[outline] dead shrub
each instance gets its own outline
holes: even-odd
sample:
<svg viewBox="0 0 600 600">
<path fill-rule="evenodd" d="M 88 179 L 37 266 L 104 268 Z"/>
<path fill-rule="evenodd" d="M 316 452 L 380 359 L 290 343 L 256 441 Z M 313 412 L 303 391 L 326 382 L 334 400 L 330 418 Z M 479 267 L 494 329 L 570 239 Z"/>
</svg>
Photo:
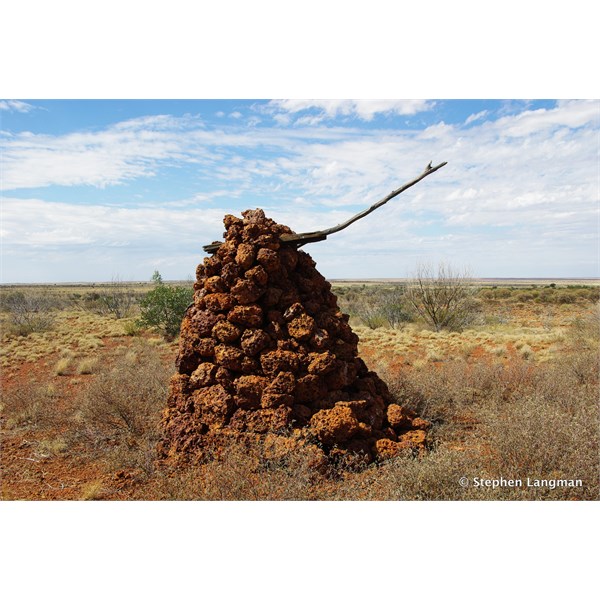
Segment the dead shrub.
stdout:
<svg viewBox="0 0 600 600">
<path fill-rule="evenodd" d="M 472 323 L 478 317 L 479 306 L 475 298 L 477 291 L 472 285 L 470 275 L 465 271 L 459 271 L 451 266 L 441 262 L 436 269 L 431 265 L 422 264 L 418 266 L 406 290 L 405 296 L 407 304 L 416 315 L 438 331 L 443 329 L 460 330 Z"/>
<path fill-rule="evenodd" d="M 54 315 L 52 312 L 54 305 L 51 298 L 37 294 L 29 293 L 19 291 L 3 295 L 2 300 L 2 308 L 9 314 L 7 333 L 20 336 L 27 336 L 32 333 L 46 331 L 52 328 L 54 321 Z"/>
<path fill-rule="evenodd" d="M 149 345 L 140 343 L 134 353 L 130 352 L 125 360 L 124 354 L 118 357 L 116 364 L 110 371 L 100 372 L 86 391 L 81 408 L 79 432 L 90 450 L 101 452 L 109 463 L 110 467 L 116 469 L 137 469 L 146 476 L 153 472 L 154 449 L 159 437 L 158 428 L 161 410 L 164 408 L 170 371 L 163 363 L 157 350 Z"/>
<path fill-rule="evenodd" d="M 33 382 L 27 385 L 2 392 L 0 403 L 1 409 L 0 413 L 3 418 L 5 427 L 9 429 L 20 427 L 36 427 L 51 424 L 55 418 L 53 403 L 55 397 L 51 388 L 45 387 Z"/>
<path fill-rule="evenodd" d="M 73 305 L 80 309 L 102 315 L 112 316 L 117 319 L 121 319 L 129 316 L 135 312 L 141 294 L 119 279 L 115 278 L 110 283 L 98 287 L 98 291 L 89 292 L 82 294 L 77 293 L 71 294 L 70 298 Z"/>
<path fill-rule="evenodd" d="M 156 423 L 157 417 L 165 402 L 168 380 L 170 373 L 163 364 L 157 351 L 149 346 L 144 346 L 135 353 L 133 359 L 124 360 L 123 356 L 118 357 L 116 366 L 109 371 L 100 372 L 87 390 L 82 408 L 82 414 L 84 422 L 111 437 L 120 437 L 124 435 L 142 436 L 153 429 Z"/>
</svg>

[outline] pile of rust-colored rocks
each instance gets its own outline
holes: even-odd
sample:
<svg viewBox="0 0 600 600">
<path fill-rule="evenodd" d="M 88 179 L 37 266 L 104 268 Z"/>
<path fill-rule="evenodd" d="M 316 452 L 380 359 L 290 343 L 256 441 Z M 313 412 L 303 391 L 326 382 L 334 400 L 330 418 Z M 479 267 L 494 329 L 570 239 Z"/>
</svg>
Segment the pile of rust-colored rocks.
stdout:
<svg viewBox="0 0 600 600">
<path fill-rule="evenodd" d="M 172 378 L 168 402 L 162 421 L 163 434 L 158 453 L 163 459 L 186 460 L 200 458 L 206 448 L 234 440 L 261 440 L 273 447 L 274 440 L 287 450 L 307 448 L 323 457 L 333 458 L 358 454 L 368 461 L 392 457 L 405 448 L 424 448 L 428 423 L 394 402 L 385 383 L 358 358 L 358 338 L 349 325 L 349 317 L 341 313 L 330 285 L 315 267 L 315 263 L 307 253 L 281 243 L 279 235 L 293 233 L 288 227 L 277 224 L 258 209 L 243 212 L 243 220 L 230 215 L 225 216 L 225 240 L 214 254 L 198 266 L 194 300 L 182 322 L 176 375 Z"/>
</svg>

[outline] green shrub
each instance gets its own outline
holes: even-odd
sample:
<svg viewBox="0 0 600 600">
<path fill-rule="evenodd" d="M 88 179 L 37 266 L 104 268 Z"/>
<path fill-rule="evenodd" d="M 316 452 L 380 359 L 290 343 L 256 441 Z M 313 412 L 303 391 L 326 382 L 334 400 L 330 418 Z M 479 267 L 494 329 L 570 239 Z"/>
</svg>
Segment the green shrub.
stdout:
<svg viewBox="0 0 600 600">
<path fill-rule="evenodd" d="M 156 288 L 145 295 L 140 302 L 141 316 L 138 321 L 140 327 L 149 327 L 161 332 L 169 341 L 178 335 L 183 316 L 193 297 L 193 290 L 189 288 L 165 285 L 156 271 L 153 278 L 157 283 Z"/>
</svg>

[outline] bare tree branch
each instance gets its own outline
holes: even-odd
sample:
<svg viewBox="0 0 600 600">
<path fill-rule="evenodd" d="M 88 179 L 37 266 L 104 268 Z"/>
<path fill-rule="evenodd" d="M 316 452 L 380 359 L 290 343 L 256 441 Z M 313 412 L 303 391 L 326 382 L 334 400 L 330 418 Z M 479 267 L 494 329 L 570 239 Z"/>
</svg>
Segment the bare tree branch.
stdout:
<svg viewBox="0 0 600 600">
<path fill-rule="evenodd" d="M 389 194 L 368 208 L 355 215 L 346 221 L 333 227 L 322 230 L 297 234 L 284 234 L 279 237 L 283 245 L 295 245 L 297 248 L 305 244 L 326 240 L 328 235 L 341 231 L 360 219 L 366 216 L 385 204 L 390 200 L 434 172 L 445 166 L 448 162 L 443 162 L 433 167 L 431 161 L 420 175 Z M 214 243 L 203 246 L 204 251 L 208 253 L 214 253 L 220 246 L 222 242 L 212 242 Z"/>
</svg>

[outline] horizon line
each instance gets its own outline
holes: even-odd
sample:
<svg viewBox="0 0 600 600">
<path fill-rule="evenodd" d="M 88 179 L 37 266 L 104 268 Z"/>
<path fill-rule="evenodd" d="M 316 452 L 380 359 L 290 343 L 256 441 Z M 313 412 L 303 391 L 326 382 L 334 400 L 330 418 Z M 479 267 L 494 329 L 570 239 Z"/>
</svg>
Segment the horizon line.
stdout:
<svg viewBox="0 0 600 600">
<path fill-rule="evenodd" d="M 152 279 L 145 279 L 143 280 L 128 280 L 72 281 L 50 282 L 0 282 L 0 287 L 37 286 L 91 286 L 96 285 L 153 284 Z M 560 282 L 577 281 L 596 282 L 600 284 L 600 276 L 568 277 L 468 277 L 467 279 L 475 282 L 480 281 L 538 281 L 542 282 L 547 281 L 555 281 Z M 325 278 L 331 282 L 395 282 L 410 281 L 412 277 L 400 277 L 346 278 L 342 277 L 338 278 Z M 168 279 L 162 280 L 166 283 L 193 283 L 195 279 L 187 279 Z"/>
</svg>

